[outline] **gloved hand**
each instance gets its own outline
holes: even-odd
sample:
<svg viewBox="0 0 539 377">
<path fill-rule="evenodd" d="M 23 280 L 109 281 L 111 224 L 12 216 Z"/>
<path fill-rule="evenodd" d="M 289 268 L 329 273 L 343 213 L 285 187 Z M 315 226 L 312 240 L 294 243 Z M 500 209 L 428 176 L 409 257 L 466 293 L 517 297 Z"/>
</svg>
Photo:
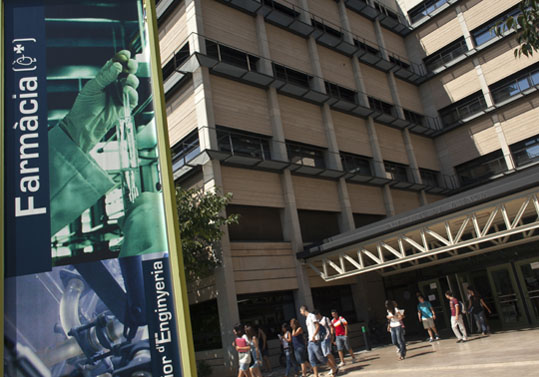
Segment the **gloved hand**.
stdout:
<svg viewBox="0 0 539 377">
<path fill-rule="evenodd" d="M 118 94 L 115 99 L 113 94 L 116 88 L 108 86 L 118 81 L 121 90 L 129 95 L 129 103 L 132 109 L 138 104 L 138 94 L 136 90 L 139 84 L 138 78 L 134 75 L 137 71 L 138 63 L 132 59 L 130 51 L 122 50 L 112 59 L 106 62 L 97 75 L 84 86 L 78 95 L 72 109 L 61 122 L 61 126 L 74 142 L 85 152 L 91 150 L 97 143 L 116 122 L 123 113 L 122 99 L 123 93 Z M 127 77 L 118 79 L 122 72 L 127 74 Z"/>
<path fill-rule="evenodd" d="M 166 229 L 164 221 L 164 205 L 161 194 L 156 192 L 144 192 L 139 196 L 128 210 L 123 220 L 120 224 L 124 237 L 119 256 L 120 257 L 139 255 L 158 252 L 168 252 L 168 245 L 166 235 Z"/>
</svg>

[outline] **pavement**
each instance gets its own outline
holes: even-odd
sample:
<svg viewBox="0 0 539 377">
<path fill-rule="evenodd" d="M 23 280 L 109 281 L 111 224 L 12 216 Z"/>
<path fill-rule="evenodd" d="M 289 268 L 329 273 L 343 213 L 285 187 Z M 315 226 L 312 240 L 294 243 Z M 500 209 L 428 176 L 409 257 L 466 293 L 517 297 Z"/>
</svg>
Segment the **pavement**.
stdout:
<svg viewBox="0 0 539 377">
<path fill-rule="evenodd" d="M 475 377 L 539 377 L 539 328 L 518 330 L 498 332 L 487 336 L 471 336 L 466 343 L 456 343 L 456 338 L 452 337 L 431 343 L 424 341 L 415 341 L 407 342 L 407 356 L 405 360 L 399 361 L 393 345 L 386 346 L 356 353 L 360 360 L 352 365 L 349 357 L 345 358 L 346 365 L 340 368 L 339 376 L 344 375 L 348 377 L 372 376 L 411 377 L 423 376 L 436 377 L 458 376 Z M 320 376 L 328 376 L 327 371 L 320 374 Z"/>
</svg>

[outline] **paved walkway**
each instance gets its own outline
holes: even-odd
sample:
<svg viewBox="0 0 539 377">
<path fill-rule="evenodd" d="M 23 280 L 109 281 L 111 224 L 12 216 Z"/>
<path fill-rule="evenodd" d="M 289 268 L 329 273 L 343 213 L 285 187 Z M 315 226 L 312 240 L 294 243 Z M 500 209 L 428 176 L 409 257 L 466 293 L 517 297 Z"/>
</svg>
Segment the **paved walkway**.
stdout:
<svg viewBox="0 0 539 377">
<path fill-rule="evenodd" d="M 359 353 L 360 361 L 354 364 L 349 364 L 349 358 L 345 359 L 348 364 L 341 369 L 346 377 L 373 376 L 409 377 L 427 376 L 432 377 L 464 376 L 469 377 L 539 377 L 539 328 L 523 330 L 500 332 L 487 336 L 473 336 L 465 343 L 457 344 L 454 337 L 432 343 L 424 342 L 409 342 L 407 357 L 404 361 L 398 361 L 394 346 L 388 346 L 374 349 L 368 352 L 364 351 Z"/>
</svg>

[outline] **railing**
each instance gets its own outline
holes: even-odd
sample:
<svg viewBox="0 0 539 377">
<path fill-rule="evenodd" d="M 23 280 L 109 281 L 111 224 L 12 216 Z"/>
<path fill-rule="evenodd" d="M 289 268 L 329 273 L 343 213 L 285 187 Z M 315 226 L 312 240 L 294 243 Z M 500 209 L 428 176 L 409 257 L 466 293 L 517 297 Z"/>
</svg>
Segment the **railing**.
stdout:
<svg viewBox="0 0 539 377">
<path fill-rule="evenodd" d="M 448 0 L 439 0 L 435 1 L 425 1 L 421 4 L 411 9 L 408 13 L 411 23 L 413 24 L 417 22 L 432 13 L 439 8 L 448 2 Z"/>
<path fill-rule="evenodd" d="M 440 111 L 440 113 L 444 127 L 448 127 L 453 125 L 464 119 L 469 117 L 480 113 L 487 108 L 484 96 L 483 96 L 482 92 L 473 96 L 475 97 L 463 103 L 459 104 L 451 109 L 444 111 Z"/>
<path fill-rule="evenodd" d="M 200 148 L 198 136 L 198 132 L 196 130 L 195 133 L 188 136 L 181 140 L 173 146 L 172 150 L 173 154 L 172 158 L 173 170 L 176 171 L 187 163 L 195 157 L 201 152 Z"/>
<path fill-rule="evenodd" d="M 515 96 L 535 87 L 536 89 L 539 85 L 539 69 L 538 69 L 518 78 L 507 82 L 501 86 L 492 90 L 491 92 L 494 102 L 497 104 L 507 99 Z"/>
<path fill-rule="evenodd" d="M 461 39 L 455 43 L 448 46 L 443 49 L 440 52 L 430 55 L 423 60 L 428 71 L 433 71 L 440 67 L 441 67 L 463 55 L 468 51 L 468 48 L 465 40 Z"/>
<path fill-rule="evenodd" d="M 271 160 L 271 156 L 268 138 L 265 138 L 254 135 L 232 131 L 218 127 L 217 132 L 219 151 L 229 152 L 233 155 L 235 155 L 255 158 L 262 160 Z"/>
</svg>

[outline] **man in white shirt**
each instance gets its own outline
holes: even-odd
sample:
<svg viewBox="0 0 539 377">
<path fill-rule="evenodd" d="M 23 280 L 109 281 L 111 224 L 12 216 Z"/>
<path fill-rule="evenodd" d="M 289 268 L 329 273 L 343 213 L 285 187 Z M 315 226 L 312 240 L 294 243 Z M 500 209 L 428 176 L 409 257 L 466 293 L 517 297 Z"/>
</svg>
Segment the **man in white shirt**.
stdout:
<svg viewBox="0 0 539 377">
<path fill-rule="evenodd" d="M 336 376 L 338 372 L 336 365 L 325 357 L 322 351 L 321 346 L 320 332 L 323 332 L 322 327 L 319 322 L 314 313 L 309 312 L 308 307 L 304 305 L 300 307 L 300 313 L 306 317 L 306 323 L 308 335 L 308 351 L 309 361 L 313 369 L 315 377 L 319 376 L 317 367 L 327 365 L 331 368 L 330 375 Z"/>
</svg>

